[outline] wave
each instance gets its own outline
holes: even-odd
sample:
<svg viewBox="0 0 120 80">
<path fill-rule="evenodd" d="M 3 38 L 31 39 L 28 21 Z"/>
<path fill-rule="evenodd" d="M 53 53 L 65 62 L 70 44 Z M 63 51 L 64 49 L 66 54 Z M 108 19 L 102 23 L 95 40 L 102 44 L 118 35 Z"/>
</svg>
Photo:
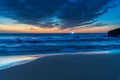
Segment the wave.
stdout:
<svg viewBox="0 0 120 80">
<path fill-rule="evenodd" d="M 35 36 L 35 35 L 30 36 L 26 35 L 16 36 L 1 36 L 0 39 L 0 55 L 4 55 L 23 54 L 40 54 L 45 53 L 43 54 L 53 53 L 57 53 L 68 52 L 66 53 L 73 52 L 80 52 L 99 51 L 112 50 L 116 49 L 120 49 L 120 38 L 110 37 L 108 37 L 104 34 L 80 34 L 70 35 L 66 34 L 52 35 L 48 34 L 50 35 Z"/>
<path fill-rule="evenodd" d="M 114 41 L 115 40 L 116 41 L 120 39 L 118 38 L 117 40 L 117 38 L 103 37 L 84 37 L 78 36 L 80 37 L 76 36 L 73 36 L 69 37 L 71 36 L 65 37 L 67 36 L 63 37 L 65 36 L 61 37 L 54 36 L 50 37 L 11 37 L 13 38 L 9 37 L 5 38 L 0 38 L 0 43 L 37 43 L 52 42 L 69 42 L 73 41 L 71 42 L 78 41 L 85 41 L 83 42 L 88 41 L 112 41 L 110 40 Z"/>
</svg>

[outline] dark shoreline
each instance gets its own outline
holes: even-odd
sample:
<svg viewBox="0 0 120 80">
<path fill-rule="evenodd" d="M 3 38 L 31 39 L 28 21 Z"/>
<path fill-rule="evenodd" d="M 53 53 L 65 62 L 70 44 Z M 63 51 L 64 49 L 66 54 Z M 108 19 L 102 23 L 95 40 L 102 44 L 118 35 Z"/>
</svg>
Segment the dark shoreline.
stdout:
<svg viewBox="0 0 120 80">
<path fill-rule="evenodd" d="M 120 54 L 78 54 L 74 55 L 63 55 L 49 56 L 41 58 L 29 63 L 18 66 L 13 67 L 5 70 L 1 70 L 0 73 L 0 79 L 3 80 L 120 80 Z"/>
</svg>

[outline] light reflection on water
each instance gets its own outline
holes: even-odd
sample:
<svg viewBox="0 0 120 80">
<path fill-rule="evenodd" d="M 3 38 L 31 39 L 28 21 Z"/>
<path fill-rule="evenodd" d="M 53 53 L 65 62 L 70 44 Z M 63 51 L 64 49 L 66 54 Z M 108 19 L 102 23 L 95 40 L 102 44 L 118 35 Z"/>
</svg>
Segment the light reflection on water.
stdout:
<svg viewBox="0 0 120 80">
<path fill-rule="evenodd" d="M 40 57 L 41 57 L 43 56 L 33 55 L 30 55 L 26 56 L 1 56 L 0 59 L 0 70 L 8 68 L 19 65 L 27 63 L 36 59 Z"/>
</svg>

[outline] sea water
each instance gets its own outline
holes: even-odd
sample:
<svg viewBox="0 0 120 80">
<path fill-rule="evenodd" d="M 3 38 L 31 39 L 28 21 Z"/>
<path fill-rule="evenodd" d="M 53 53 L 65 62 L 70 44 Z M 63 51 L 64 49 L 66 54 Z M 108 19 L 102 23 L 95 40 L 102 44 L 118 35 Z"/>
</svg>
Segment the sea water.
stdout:
<svg viewBox="0 0 120 80">
<path fill-rule="evenodd" d="M 80 34 L 82 33 L 76 34 L 78 33 L 72 34 L 42 34 L 22 33 L 1 33 L 0 36 L 0 55 L 23 55 L 40 54 L 47 54 L 60 53 L 64 53 L 81 52 L 100 52 L 105 51 L 103 52 L 115 51 L 119 51 L 120 49 L 120 37 L 108 37 L 107 34 L 103 33 L 88 33 Z"/>
</svg>

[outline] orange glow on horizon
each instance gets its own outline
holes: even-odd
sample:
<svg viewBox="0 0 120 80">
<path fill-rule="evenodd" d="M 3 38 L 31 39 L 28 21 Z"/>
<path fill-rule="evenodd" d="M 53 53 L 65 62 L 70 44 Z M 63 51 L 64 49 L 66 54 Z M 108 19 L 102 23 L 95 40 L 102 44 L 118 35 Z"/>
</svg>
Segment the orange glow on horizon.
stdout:
<svg viewBox="0 0 120 80">
<path fill-rule="evenodd" d="M 0 32 L 9 32 L 13 33 L 11 32 L 16 33 L 68 33 L 72 32 L 79 33 L 102 33 L 106 32 L 110 30 L 110 28 L 106 27 L 99 27 L 87 28 L 89 27 L 83 28 L 77 28 L 72 30 L 68 29 L 66 29 L 62 30 L 56 27 L 52 28 L 43 28 L 27 25 L 20 24 L 16 24 L 14 25 L 0 25 Z"/>
</svg>

